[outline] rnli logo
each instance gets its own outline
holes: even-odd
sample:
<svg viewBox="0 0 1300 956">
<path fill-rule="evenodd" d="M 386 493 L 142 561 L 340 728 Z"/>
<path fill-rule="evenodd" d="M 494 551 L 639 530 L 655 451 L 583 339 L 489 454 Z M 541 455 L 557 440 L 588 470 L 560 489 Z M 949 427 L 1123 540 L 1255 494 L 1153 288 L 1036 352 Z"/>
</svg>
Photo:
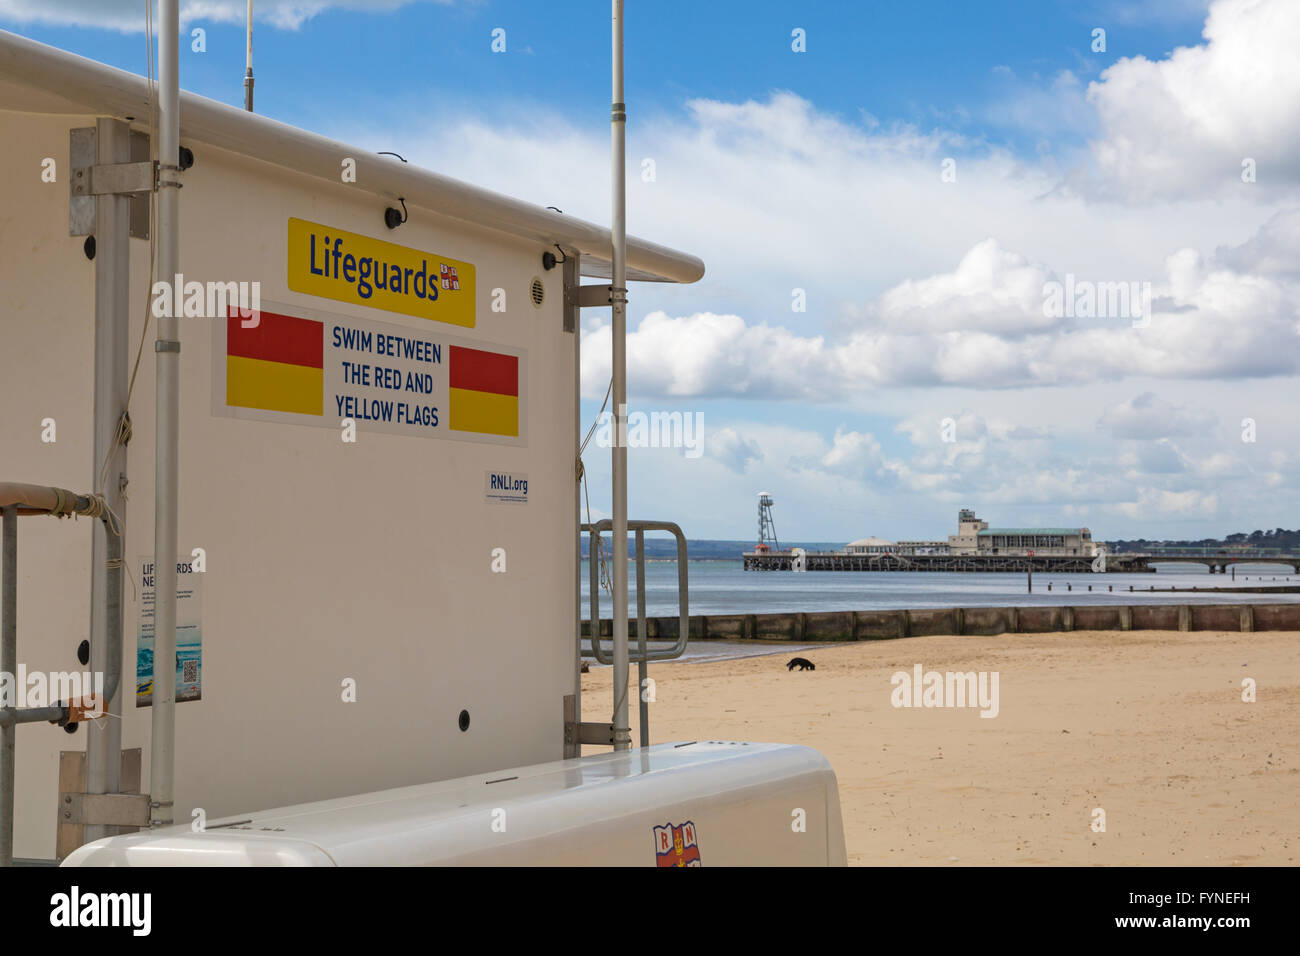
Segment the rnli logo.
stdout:
<svg viewBox="0 0 1300 956">
<path fill-rule="evenodd" d="M 688 821 L 678 826 L 670 823 L 653 828 L 656 856 L 656 866 L 661 867 L 702 867 L 694 822 Z"/>
</svg>

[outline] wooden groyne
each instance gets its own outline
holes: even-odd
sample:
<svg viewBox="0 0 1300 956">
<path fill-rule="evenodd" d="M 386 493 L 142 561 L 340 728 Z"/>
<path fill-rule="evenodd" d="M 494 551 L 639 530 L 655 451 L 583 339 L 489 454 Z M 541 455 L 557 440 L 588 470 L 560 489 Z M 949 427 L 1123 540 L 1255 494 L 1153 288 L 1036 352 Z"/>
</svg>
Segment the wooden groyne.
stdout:
<svg viewBox="0 0 1300 956">
<path fill-rule="evenodd" d="M 986 635 L 1088 630 L 1265 631 L 1300 631 L 1300 603 L 1265 603 L 1257 604 L 1173 604 L 950 608 L 940 609 L 705 615 L 689 617 L 691 640 L 829 642 L 887 639 L 931 635 Z M 675 617 L 647 617 L 648 640 L 676 640 L 680 621 Z M 611 621 L 603 618 L 599 632 L 606 638 L 611 634 Z M 636 619 L 629 620 L 629 634 L 636 636 Z M 583 621 L 582 634 L 589 637 L 589 621 Z"/>
</svg>

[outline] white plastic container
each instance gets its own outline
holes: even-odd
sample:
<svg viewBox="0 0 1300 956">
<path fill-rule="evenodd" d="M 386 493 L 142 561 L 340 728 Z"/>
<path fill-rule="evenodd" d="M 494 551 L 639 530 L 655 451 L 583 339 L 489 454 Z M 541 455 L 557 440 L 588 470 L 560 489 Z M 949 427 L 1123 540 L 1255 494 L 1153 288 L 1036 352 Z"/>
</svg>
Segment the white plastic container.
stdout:
<svg viewBox="0 0 1300 956">
<path fill-rule="evenodd" d="M 185 825 L 111 838 L 83 846 L 66 859 L 64 866 L 215 866 L 532 865 L 845 865 L 846 857 L 836 779 L 826 759 L 812 749 L 790 745 L 715 741 L 657 745 L 651 748 L 554 762 L 458 779 L 264 811 L 208 822 L 204 832 Z"/>
</svg>

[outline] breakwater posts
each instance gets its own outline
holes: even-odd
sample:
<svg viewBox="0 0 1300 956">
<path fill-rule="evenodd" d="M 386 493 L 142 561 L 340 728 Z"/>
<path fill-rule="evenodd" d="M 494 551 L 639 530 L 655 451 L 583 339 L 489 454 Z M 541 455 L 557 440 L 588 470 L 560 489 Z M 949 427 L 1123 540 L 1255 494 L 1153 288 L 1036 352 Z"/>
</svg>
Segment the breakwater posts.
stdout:
<svg viewBox="0 0 1300 956">
<path fill-rule="evenodd" d="M 999 607 L 714 615 L 690 616 L 690 640 L 773 641 L 801 643 L 875 640 L 932 635 L 986 635 L 1093 630 L 1257 631 L 1269 630 L 1300 631 L 1300 604 L 1274 604 L 1134 605 Z M 678 617 L 651 617 L 647 619 L 647 639 L 674 640 L 678 637 Z M 600 620 L 601 637 L 611 636 L 611 620 Z M 629 636 L 636 637 L 636 619 L 629 620 Z M 589 621 L 582 622 L 582 635 L 590 636 Z"/>
</svg>

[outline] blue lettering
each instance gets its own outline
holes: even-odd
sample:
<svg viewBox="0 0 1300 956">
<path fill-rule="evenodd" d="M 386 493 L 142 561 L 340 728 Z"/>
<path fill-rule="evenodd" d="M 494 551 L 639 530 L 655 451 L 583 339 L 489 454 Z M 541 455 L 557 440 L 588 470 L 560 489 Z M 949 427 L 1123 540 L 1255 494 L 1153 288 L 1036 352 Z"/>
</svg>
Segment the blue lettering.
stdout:
<svg viewBox="0 0 1300 956">
<path fill-rule="evenodd" d="M 315 275 L 324 275 L 323 269 L 317 270 L 315 263 L 316 238 L 314 232 L 310 236 L 309 271 Z"/>
</svg>

